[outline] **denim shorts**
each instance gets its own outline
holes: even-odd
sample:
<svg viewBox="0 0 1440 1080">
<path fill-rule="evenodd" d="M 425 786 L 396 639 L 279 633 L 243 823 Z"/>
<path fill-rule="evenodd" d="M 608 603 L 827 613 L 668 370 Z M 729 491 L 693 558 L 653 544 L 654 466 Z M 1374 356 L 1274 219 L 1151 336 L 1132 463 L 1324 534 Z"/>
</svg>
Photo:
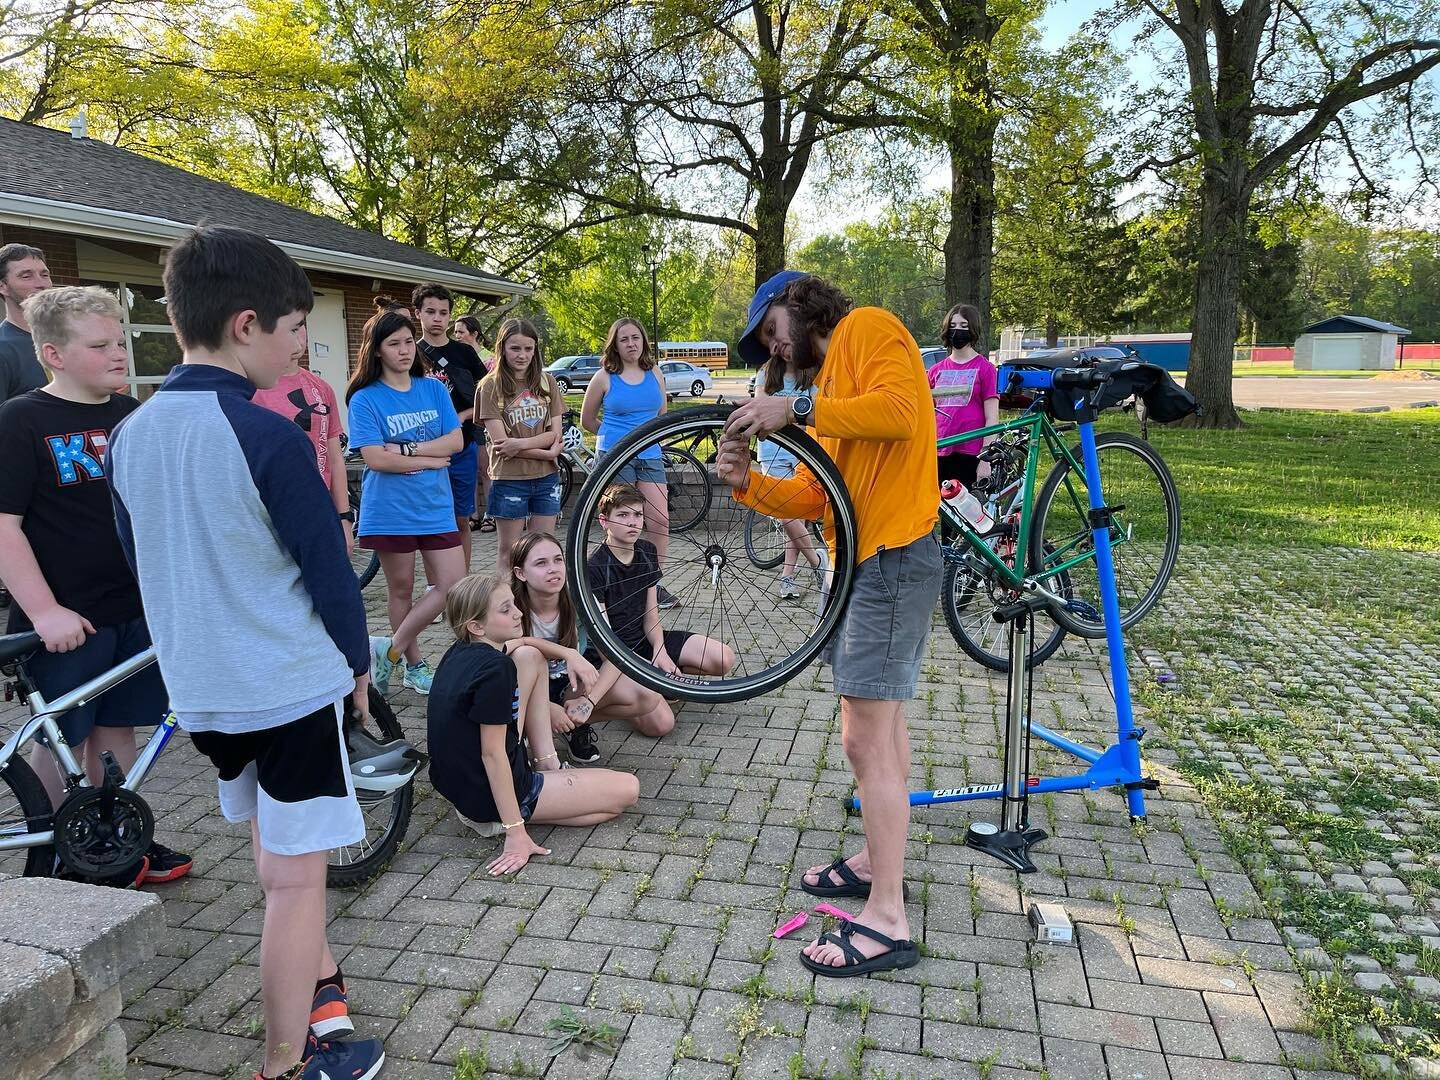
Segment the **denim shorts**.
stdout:
<svg viewBox="0 0 1440 1080">
<path fill-rule="evenodd" d="M 479 447 L 473 443 L 464 448 L 460 453 L 453 456 L 448 470 L 456 518 L 468 518 L 476 511 L 475 490 L 478 474 Z"/>
<path fill-rule="evenodd" d="M 531 516 L 554 517 L 560 513 L 561 506 L 560 499 L 561 487 L 558 473 L 552 473 L 545 476 L 523 480 L 493 479 L 487 509 L 488 516 L 501 520 L 524 519 Z"/>
<path fill-rule="evenodd" d="M 914 696 L 927 639 L 941 585 L 942 563 L 934 535 L 926 535 L 901 548 L 882 550 L 859 565 L 845 613 L 830 648 L 835 692 L 848 697 L 886 701 L 904 701 Z"/>
<path fill-rule="evenodd" d="M 662 459 L 657 457 L 653 459 L 635 459 L 617 472 L 611 483 L 637 484 L 643 482 L 665 484 L 667 479 Z M 610 452 L 604 451 L 597 456 L 602 459 Z"/>
</svg>

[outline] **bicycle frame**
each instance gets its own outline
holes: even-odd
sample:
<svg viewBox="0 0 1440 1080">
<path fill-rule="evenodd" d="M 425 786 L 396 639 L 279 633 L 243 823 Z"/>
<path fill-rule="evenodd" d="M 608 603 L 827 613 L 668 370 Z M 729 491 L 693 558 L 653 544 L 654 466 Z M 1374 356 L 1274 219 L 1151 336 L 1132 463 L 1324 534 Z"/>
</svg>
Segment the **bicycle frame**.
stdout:
<svg viewBox="0 0 1440 1080">
<path fill-rule="evenodd" d="M 15 754 L 38 735 L 43 734 L 62 772 L 67 790 L 90 785 L 82 767 L 63 737 L 56 719 L 106 692 L 156 661 L 155 649 L 150 647 L 53 701 L 48 703 L 31 682 L 22 662 L 17 665 L 17 677 L 32 715 L 0 748 L 0 769 L 4 768 Z M 138 755 L 122 786 L 130 790 L 137 790 L 176 729 L 178 720 L 172 711 L 164 718 Z M 15 836 L 0 836 L 0 851 L 24 849 L 53 842 L 53 830 L 41 832 L 30 832 Z"/>
<path fill-rule="evenodd" d="M 958 514 L 950 514 L 966 543 L 1016 589 L 1048 595 L 1029 575 L 1025 562 L 1032 498 L 1042 438 L 1056 458 L 1068 460 L 1085 478 L 1094 551 L 1082 559 L 1095 558 L 1103 609 L 1106 646 L 1116 709 L 1116 742 L 1100 751 L 1070 739 L 1025 715 L 1023 725 L 1032 735 L 1088 764 L 1083 773 L 1062 777 L 1007 776 L 1003 782 L 909 793 L 911 807 L 995 798 L 1013 801 L 1025 794 L 1124 787 L 1131 818 L 1145 817 L 1144 788 L 1159 786 L 1143 776 L 1139 742 L 1145 731 L 1135 726 L 1115 582 L 1108 510 L 1103 500 L 1094 429 L 1095 412 L 1087 406 L 1079 415 L 1081 462 L 1076 461 L 1044 414 L 1033 410 L 1013 420 L 940 440 L 940 447 L 1025 428 L 1029 435 L 1015 571 L 1009 568 Z M 1032 676 L 1023 660 L 1011 657 L 1012 708 L 1021 708 L 1019 689 Z M 1053 392 L 1050 371 L 1024 371 L 1015 376 L 1024 386 Z M 1051 575 L 1082 560 L 1076 559 L 1046 571 Z M 847 805 L 859 810 L 859 798 L 852 798 Z"/>
</svg>

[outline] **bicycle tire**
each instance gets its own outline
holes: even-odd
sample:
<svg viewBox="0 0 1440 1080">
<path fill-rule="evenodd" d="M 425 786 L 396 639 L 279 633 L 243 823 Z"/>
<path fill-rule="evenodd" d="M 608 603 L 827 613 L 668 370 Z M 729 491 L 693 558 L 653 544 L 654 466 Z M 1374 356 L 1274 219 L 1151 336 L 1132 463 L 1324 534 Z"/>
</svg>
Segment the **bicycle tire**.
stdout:
<svg viewBox="0 0 1440 1080">
<path fill-rule="evenodd" d="M 1108 505 L 1117 508 L 1112 540 L 1123 537 L 1125 542 L 1112 545 L 1121 630 L 1130 628 L 1150 611 L 1163 593 L 1178 557 L 1181 520 L 1178 493 L 1171 473 L 1155 447 L 1135 436 L 1117 431 L 1097 435 L 1102 494 Z M 1088 514 L 1088 498 L 1083 475 L 1062 457 L 1046 479 L 1036 499 L 1030 541 L 1032 567 L 1057 565 L 1089 550 L 1092 558 L 1069 568 L 1072 595 L 1084 604 L 1084 610 L 1057 606 L 1052 615 L 1069 632 L 1091 639 L 1104 638 L 1105 631 Z"/>
<path fill-rule="evenodd" d="M 713 497 L 713 484 L 708 470 L 693 453 L 678 447 L 666 447 L 661 454 L 667 480 L 667 501 L 669 509 L 670 530 L 673 534 L 691 530 L 708 516 Z M 676 485 L 672 480 L 672 473 L 680 473 L 682 481 L 689 486 L 683 495 L 677 496 Z"/>
<path fill-rule="evenodd" d="M 760 569 L 769 570 L 780 566 L 784 559 L 785 543 L 785 534 L 774 519 L 750 509 L 745 515 L 744 542 L 747 555 L 755 566 Z M 778 534 L 779 540 L 778 548 L 773 555 L 768 553 L 770 546 L 766 541 L 774 541 Z"/>
<path fill-rule="evenodd" d="M 954 640 L 971 659 L 987 669 L 1004 673 L 1010 670 L 1007 627 L 994 621 L 992 614 L 996 607 L 993 579 L 978 572 L 971 562 L 953 562 L 947 559 L 940 599 L 943 616 Z M 1027 666 L 1032 670 L 1055 654 L 1066 636 L 1066 630 L 1045 612 L 1038 612 L 1035 621 L 1037 645 Z M 1070 589 L 1068 572 L 1061 572 L 1056 578 L 1060 595 L 1068 597 Z M 965 612 L 976 598 L 982 599 L 968 619 Z M 989 595 L 982 598 L 981 589 Z"/>
<path fill-rule="evenodd" d="M 0 772 L 0 820 L 0 835 L 13 836 L 23 832 L 45 832 L 51 830 L 51 806 L 42 784 L 28 763 L 15 755 Z M 25 855 L 22 870 L 18 851 L 0 852 L 0 875 L 15 872 L 27 877 L 48 877 L 53 875 L 55 855 L 53 844 L 45 843 L 24 849 Z"/>
<path fill-rule="evenodd" d="M 811 436 L 792 426 L 770 436 L 812 472 L 834 518 L 830 584 L 813 613 L 807 608 L 776 604 L 768 574 L 762 579 L 743 551 L 743 506 L 730 498 L 713 499 L 704 520 L 692 531 L 672 535 L 664 568 L 671 591 L 681 598 L 680 605 L 659 612 L 662 629 L 701 633 L 724 640 L 735 652 L 736 664 L 728 674 L 707 676 L 663 673 L 627 643 L 606 620 L 597 595 L 608 583 L 590 580 L 589 541 L 602 541 L 597 512 L 599 500 L 621 470 L 634 463 L 649 447 L 674 445 L 675 440 L 722 429 L 734 406 L 717 404 L 664 414 L 632 431 L 604 457 L 580 491 L 566 540 L 567 583 L 589 640 L 622 671 L 638 683 L 665 696 L 694 702 L 717 703 L 745 700 L 776 689 L 804 670 L 819 655 L 838 627 L 854 580 L 857 525 L 853 508 L 837 468 Z M 770 619 L 790 623 L 779 635 L 769 632 Z M 747 610 L 729 611 L 732 596 Z"/>
<path fill-rule="evenodd" d="M 572 492 L 574 481 L 574 467 L 571 461 L 563 455 L 557 459 L 557 472 L 560 484 L 560 496 L 559 501 L 562 512 Z"/>
<path fill-rule="evenodd" d="M 332 887 L 352 887 L 365 884 L 383 872 L 392 860 L 408 828 L 413 809 L 414 783 L 413 777 L 405 786 L 393 792 L 369 800 L 357 791 L 362 815 L 367 821 L 367 837 L 356 845 L 333 849 L 328 853 L 326 884 Z M 404 732 L 395 713 L 384 697 L 372 685 L 369 689 L 370 716 L 383 741 L 404 737 Z M 384 820 L 377 841 L 368 844 L 371 813 L 377 821 Z"/>
<path fill-rule="evenodd" d="M 380 561 L 378 552 L 357 547 L 351 557 L 352 566 L 355 570 L 360 588 L 364 589 L 372 582 L 380 568 Z M 361 493 L 361 484 L 358 478 L 348 484 L 350 508 L 355 516 L 355 524 L 354 528 L 358 528 Z"/>
</svg>

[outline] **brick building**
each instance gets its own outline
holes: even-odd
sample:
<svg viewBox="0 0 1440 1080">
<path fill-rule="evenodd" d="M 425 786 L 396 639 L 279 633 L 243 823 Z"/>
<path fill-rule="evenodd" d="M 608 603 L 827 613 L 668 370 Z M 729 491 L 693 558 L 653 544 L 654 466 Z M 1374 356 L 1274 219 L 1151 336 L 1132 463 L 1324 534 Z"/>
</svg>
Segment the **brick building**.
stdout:
<svg viewBox="0 0 1440 1080">
<path fill-rule="evenodd" d="M 194 225 L 202 221 L 246 228 L 271 238 L 305 269 L 316 291 L 316 305 L 309 320 L 310 366 L 342 394 L 365 321 L 374 313 L 372 296 L 385 293 L 406 300 L 416 282 L 435 281 L 484 305 L 504 304 L 531 291 L 528 287 L 483 273 L 465 265 L 100 142 L 60 131 L 0 119 L 0 243 L 23 242 L 42 249 L 56 284 L 101 284 L 116 290 L 125 310 L 133 389 L 144 398 L 181 356 L 166 315 L 161 278 L 165 252 Z"/>
</svg>

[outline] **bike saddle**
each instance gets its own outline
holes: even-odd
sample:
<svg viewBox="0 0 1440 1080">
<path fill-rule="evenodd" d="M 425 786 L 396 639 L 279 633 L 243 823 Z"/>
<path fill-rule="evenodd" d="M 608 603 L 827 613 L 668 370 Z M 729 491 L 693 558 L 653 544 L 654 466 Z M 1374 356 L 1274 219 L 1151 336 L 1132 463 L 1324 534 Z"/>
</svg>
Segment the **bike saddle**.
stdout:
<svg viewBox="0 0 1440 1080">
<path fill-rule="evenodd" d="M 18 663 L 43 647 L 42 638 L 35 632 L 22 633 L 0 636 L 0 665 Z"/>
</svg>

